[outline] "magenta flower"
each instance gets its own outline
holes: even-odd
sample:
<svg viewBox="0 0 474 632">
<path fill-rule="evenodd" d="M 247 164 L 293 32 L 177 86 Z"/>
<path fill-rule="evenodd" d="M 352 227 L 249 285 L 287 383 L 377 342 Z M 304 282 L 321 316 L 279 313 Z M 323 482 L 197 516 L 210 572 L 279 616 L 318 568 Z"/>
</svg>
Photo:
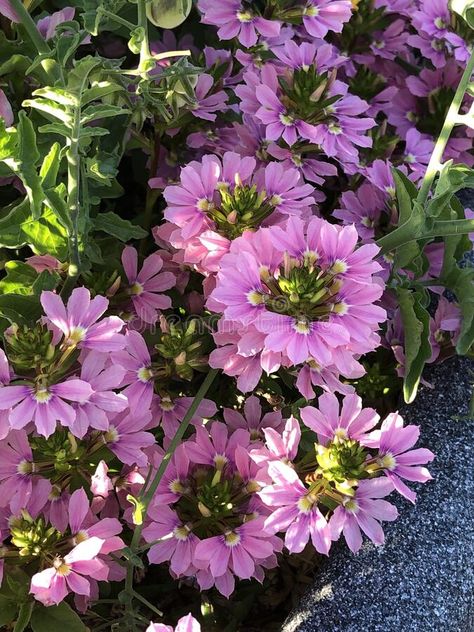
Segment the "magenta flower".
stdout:
<svg viewBox="0 0 474 632">
<path fill-rule="evenodd" d="M 72 493 L 69 500 L 68 509 L 68 520 L 69 526 L 72 536 L 72 541 L 75 546 L 80 543 L 94 537 L 100 538 L 103 542 L 100 553 L 105 554 L 122 549 L 125 545 L 121 538 L 117 537 L 122 530 L 122 526 L 119 520 L 115 518 L 108 517 L 98 520 L 92 513 L 85 489 L 81 488 Z"/>
<path fill-rule="evenodd" d="M 318 498 L 304 486 L 294 469 L 281 462 L 271 462 L 268 467 L 269 474 L 276 483 L 264 488 L 257 494 L 268 507 L 277 507 L 265 520 L 265 531 L 274 534 L 280 532 L 285 532 L 285 545 L 290 552 L 301 552 L 310 539 L 318 552 L 328 555 L 331 544 L 331 538 L 328 523 L 318 507 Z"/>
<path fill-rule="evenodd" d="M 0 118 L 3 118 L 6 128 L 12 126 L 14 121 L 14 117 L 11 105 L 8 100 L 6 96 L 4 91 L 0 88 Z"/>
<path fill-rule="evenodd" d="M 146 258 L 139 273 L 138 270 L 138 254 L 135 248 L 128 246 L 122 252 L 122 262 L 129 284 L 129 291 L 135 311 L 139 318 L 146 323 L 151 324 L 155 323 L 161 310 L 171 307 L 171 299 L 161 293 L 175 285 L 177 278 L 170 272 L 160 272 L 163 266 L 163 261 L 159 255 L 153 254 Z"/>
<path fill-rule="evenodd" d="M 80 378 L 91 386 L 93 393 L 85 403 L 77 403 L 73 405 L 76 414 L 73 423 L 69 426 L 72 432 L 76 437 L 81 438 L 85 435 L 90 427 L 100 430 L 107 430 L 109 426 L 108 413 L 117 413 L 123 411 L 128 405 L 128 401 L 124 394 L 115 393 L 113 389 L 117 389 L 121 385 L 125 371 L 121 366 L 111 365 L 107 366 L 107 355 L 94 351 L 89 351 L 82 362 Z M 65 420 L 62 425 L 68 425 Z"/>
<path fill-rule="evenodd" d="M 227 40 L 237 37 L 242 45 L 246 47 L 250 47 L 256 44 L 258 37 L 257 33 L 267 38 L 278 37 L 280 30 L 280 22 L 265 19 L 252 12 L 251 8 L 243 7 L 240 0 L 221 0 L 218 4 L 211 0 L 198 0 L 198 9 L 204 14 L 201 20 L 204 23 L 219 26 L 218 35 L 221 40 Z"/>
<path fill-rule="evenodd" d="M 21 22 L 21 20 L 12 6 L 10 0 L 0 0 L 0 14 L 3 15 L 16 24 Z"/>
<path fill-rule="evenodd" d="M 97 296 L 91 300 L 89 290 L 83 286 L 73 290 L 66 307 L 59 295 L 49 291 L 43 291 L 41 295 L 41 303 L 48 319 L 52 325 L 63 333 L 65 337 L 64 344 L 105 352 L 114 351 L 123 348 L 125 341 L 124 336 L 119 334 L 124 324 L 122 320 L 115 316 L 106 317 L 97 322 L 107 309 L 108 301 L 105 297 Z"/>
<path fill-rule="evenodd" d="M 152 406 L 153 419 L 155 423 L 163 428 L 166 437 L 172 438 L 176 432 L 182 420 L 187 412 L 193 401 L 193 397 L 180 397 L 172 399 L 166 396 L 160 397 L 157 396 L 153 401 Z M 203 399 L 200 403 L 191 420 L 191 423 L 196 426 L 201 426 L 204 419 L 208 419 L 214 416 L 217 410 L 216 404 L 211 400 Z"/>
<path fill-rule="evenodd" d="M 219 469 L 224 469 L 227 464 L 233 461 L 235 450 L 238 445 L 248 447 L 250 442 L 250 436 L 247 430 L 240 428 L 234 431 L 230 437 L 226 426 L 220 422 L 213 422 L 209 427 L 197 427 L 196 432 L 195 439 L 187 443 L 187 453 L 189 458 L 195 463 L 215 466 Z"/>
<path fill-rule="evenodd" d="M 11 431 L 7 437 L 0 444 L 0 507 L 9 506 L 12 514 L 17 514 L 22 508 L 27 508 L 31 500 L 36 494 L 37 484 L 40 478 L 34 474 L 34 466 L 33 457 L 27 434 L 22 431 Z M 50 490 L 51 485 L 48 480 Z"/>
<path fill-rule="evenodd" d="M 211 91 L 214 85 L 214 80 L 211 75 L 204 73 L 199 75 L 195 89 L 195 95 L 196 101 L 195 105 L 191 106 L 191 111 L 192 115 L 198 118 L 210 121 L 216 121 L 216 116 L 215 112 L 221 112 L 227 109 L 226 103 L 228 99 L 226 92 L 222 90 L 215 92 Z"/>
<path fill-rule="evenodd" d="M 426 468 L 421 466 L 433 460 L 435 456 L 431 451 L 425 448 L 411 449 L 417 441 L 420 433 L 419 427 L 412 425 L 403 427 L 403 418 L 397 413 L 390 413 L 382 424 L 381 429 L 371 434 L 371 441 L 367 444 L 371 447 L 378 447 L 379 453 L 376 458 L 376 462 L 399 493 L 415 504 L 416 494 L 400 479 L 424 483 L 432 479 L 431 475 Z"/>
<path fill-rule="evenodd" d="M 146 631 L 147 632 L 201 632 L 201 627 L 198 621 L 190 614 L 188 614 L 178 620 L 176 627 L 165 625 L 161 623 L 150 623 Z"/>
<path fill-rule="evenodd" d="M 232 530 L 227 531 L 221 535 L 208 538 L 197 543 L 195 551 L 195 564 L 198 568 L 209 569 L 213 577 L 220 577 L 230 569 L 233 574 L 242 579 L 250 579 L 255 573 L 257 564 L 272 556 L 277 546 L 277 539 L 273 537 L 263 529 L 263 518 L 255 518 Z"/>
<path fill-rule="evenodd" d="M 56 556 L 52 566 L 32 576 L 30 591 L 38 601 L 47 606 L 60 603 L 70 591 L 78 595 L 89 596 L 91 588 L 89 578 L 100 580 L 106 580 L 109 572 L 106 564 L 97 558 L 105 541 L 97 537 L 92 537 L 78 544 L 64 557 Z"/>
<path fill-rule="evenodd" d="M 382 193 L 368 182 L 364 182 L 356 191 L 349 191 L 343 192 L 340 199 L 341 207 L 336 209 L 332 214 L 339 219 L 345 224 L 354 224 L 360 237 L 364 240 L 374 239 L 375 232 L 379 227 L 384 207 L 384 197 Z"/>
<path fill-rule="evenodd" d="M 317 386 L 327 392 L 338 392 L 345 395 L 351 394 L 356 390 L 351 385 L 341 382 L 338 369 L 334 365 L 327 367 L 322 367 L 314 363 L 304 365 L 299 371 L 295 386 L 306 399 L 311 401 L 315 396 L 315 392 L 312 386 Z M 344 371 L 347 378 L 355 379 L 365 374 L 365 369 L 360 363 L 354 360 L 352 370 Z"/>
<path fill-rule="evenodd" d="M 336 440 L 354 439 L 363 444 L 366 437 L 366 433 L 374 428 L 380 418 L 373 408 L 362 408 L 362 399 L 356 394 L 346 395 L 343 400 L 341 409 L 338 398 L 333 393 L 325 393 L 318 398 L 318 408 L 307 406 L 301 409 L 301 416 L 304 423 L 317 433 L 319 442 L 324 445 Z"/>
<path fill-rule="evenodd" d="M 151 404 L 154 390 L 154 377 L 150 354 L 145 341 L 141 335 L 135 331 L 128 331 L 125 337 L 126 341 L 125 348 L 113 355 L 113 362 L 117 364 L 124 369 L 125 373 L 123 378 L 122 385 L 127 385 L 122 394 L 127 397 L 131 409 L 149 410 Z"/>
<path fill-rule="evenodd" d="M 412 173 L 413 177 L 416 179 L 423 177 L 431 156 L 433 150 L 434 144 L 433 140 L 427 135 L 419 132 L 414 128 L 408 131 L 406 135 L 406 145 L 404 155 L 404 161 Z"/>
<path fill-rule="evenodd" d="M 337 227 L 317 218 L 312 218 L 307 226 L 298 218 L 289 218 L 285 231 L 278 227 L 265 228 L 270 239 L 270 248 L 263 254 L 256 254 L 249 249 L 235 256 L 232 251 L 222 259 L 221 269 L 217 276 L 217 282 L 208 302 L 210 308 L 224 313 L 225 319 L 247 325 L 252 324 L 265 336 L 264 349 L 285 354 L 293 365 L 312 360 L 322 366 L 335 365 L 343 373 L 348 367 L 351 345 L 359 354 L 370 339 L 368 350 L 378 344 L 374 332 L 385 317 L 385 311 L 374 304 L 383 291 L 381 285 L 372 280 L 372 273 L 379 271 L 381 266 L 372 260 L 377 251 L 377 246 L 365 245 L 355 250 L 358 232 L 352 227 Z M 336 283 L 337 290 L 326 295 L 325 284 Z M 269 259 L 279 263 L 269 270 L 266 263 Z M 308 290 L 313 298 L 309 301 L 304 295 Z M 303 289 L 309 287 L 315 284 L 313 290 Z"/>
<path fill-rule="evenodd" d="M 64 22 L 71 21 L 74 19 L 75 13 L 75 7 L 65 7 L 61 10 L 53 13 L 37 21 L 37 27 L 42 36 L 47 40 L 51 39 L 55 36 L 56 27 Z"/>
<path fill-rule="evenodd" d="M 225 408 L 223 412 L 225 421 L 228 427 L 234 431 L 238 428 L 242 428 L 249 431 L 252 440 L 259 440 L 262 436 L 262 431 L 267 428 L 272 428 L 278 432 L 282 430 L 284 425 L 281 412 L 280 411 L 268 412 L 262 416 L 262 408 L 258 397 L 252 395 L 245 400 L 244 407 L 244 415 L 235 409 Z"/>
<path fill-rule="evenodd" d="M 148 551 L 148 558 L 151 564 L 159 564 L 169 561 L 171 570 L 178 576 L 187 575 L 192 575 L 194 570 L 195 551 L 200 539 L 193 534 L 190 528 L 181 521 L 175 511 L 163 504 L 155 503 L 150 506 L 148 513 L 151 523 L 143 529 L 143 538 L 148 542 L 162 541 L 153 544 Z"/>
<path fill-rule="evenodd" d="M 264 429 L 265 445 L 262 447 L 255 448 L 250 451 L 250 456 L 255 463 L 264 469 L 262 473 L 268 475 L 268 466 L 272 461 L 281 462 L 285 464 L 290 464 L 296 457 L 301 437 L 301 430 L 300 425 L 297 419 L 292 416 L 286 422 L 282 432 L 270 427 Z M 271 483 L 271 477 L 269 477 L 267 482 Z"/>
<path fill-rule="evenodd" d="M 76 412 L 71 404 L 66 402 L 77 402 L 84 405 L 94 393 L 89 383 L 79 379 L 70 379 L 65 382 L 48 386 L 39 386 L 17 385 L 6 386 L 0 389 L 0 410 L 12 409 L 9 415 L 10 428 L 20 429 L 26 426 L 29 422 L 34 421 L 38 433 L 46 437 L 50 436 L 56 429 L 56 421 L 66 426 L 72 426 L 76 418 Z"/>
<path fill-rule="evenodd" d="M 362 547 L 362 530 L 375 545 L 381 545 L 384 541 L 384 534 L 379 521 L 392 521 L 397 518 L 398 512 L 395 506 L 382 499 L 393 491 L 393 484 L 388 478 L 377 478 L 369 480 L 360 481 L 354 497 L 348 497 L 344 504 L 337 507 L 330 519 L 329 524 L 332 540 L 338 540 L 342 532 L 349 547 L 354 554 Z"/>
<path fill-rule="evenodd" d="M 324 38 L 329 31 L 340 33 L 345 22 L 349 21 L 352 13 L 352 4 L 350 0 L 308 0 L 303 10 L 303 26 L 310 35 L 317 38 Z"/>
<path fill-rule="evenodd" d="M 108 429 L 104 436 L 105 441 L 109 449 L 124 463 L 128 465 L 137 465 L 141 467 L 148 465 L 148 457 L 143 449 L 155 444 L 155 438 L 151 433 L 144 431 L 152 419 L 149 410 L 138 411 L 133 413 L 126 410 L 110 420 L 110 424 Z"/>
<path fill-rule="evenodd" d="M 428 361 L 430 363 L 435 362 L 438 358 L 441 351 L 442 345 L 451 342 L 455 343 L 458 334 L 460 330 L 462 318 L 460 308 L 454 303 L 449 301 L 442 295 L 439 299 L 434 318 L 430 319 L 430 343 L 432 351 L 432 355 Z"/>
</svg>

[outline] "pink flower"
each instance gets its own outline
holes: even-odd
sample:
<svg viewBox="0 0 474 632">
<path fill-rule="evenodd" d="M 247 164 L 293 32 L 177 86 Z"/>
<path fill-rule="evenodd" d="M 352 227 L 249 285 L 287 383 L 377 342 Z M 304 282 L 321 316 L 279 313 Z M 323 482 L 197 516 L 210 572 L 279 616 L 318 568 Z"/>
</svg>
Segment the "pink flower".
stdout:
<svg viewBox="0 0 474 632">
<path fill-rule="evenodd" d="M 94 537 L 99 538 L 103 541 L 100 551 L 101 555 L 122 549 L 125 545 L 121 538 L 117 537 L 122 530 L 122 526 L 119 520 L 112 518 L 104 518 L 99 520 L 92 514 L 87 496 L 84 489 L 80 488 L 73 492 L 69 499 L 68 508 L 68 518 L 69 526 L 72 536 L 72 542 L 75 545 Z"/>
<path fill-rule="evenodd" d="M 216 121 L 216 116 L 215 112 L 221 112 L 227 109 L 226 103 L 228 99 L 226 92 L 222 90 L 215 92 L 211 91 L 214 85 L 214 78 L 208 74 L 204 73 L 199 75 L 195 89 L 196 104 L 190 107 L 192 115 L 198 118 L 210 121 Z"/>
<path fill-rule="evenodd" d="M 318 218 L 312 218 L 306 226 L 299 218 L 289 218 L 285 231 L 278 226 L 259 230 L 255 235 L 259 236 L 264 230 L 269 237 L 269 248 L 264 252 L 241 251 L 238 255 L 231 252 L 223 258 L 215 287 L 207 304 L 213 310 L 222 311 L 226 320 L 253 326 L 265 335 L 264 350 L 285 354 L 293 365 L 309 361 L 324 366 L 335 365 L 342 374 L 352 362 L 351 348 L 359 354 L 377 345 L 378 339 L 374 332 L 385 317 L 385 311 L 374 304 L 382 292 L 382 286 L 373 280 L 371 275 L 381 269 L 379 264 L 371 260 L 378 250 L 372 243 L 356 249 L 357 233 L 353 227 L 338 227 Z M 244 245 L 243 239 L 233 244 Z M 272 261 L 269 269 L 267 261 Z"/>
<path fill-rule="evenodd" d="M 263 528 L 263 518 L 256 518 L 232 530 L 228 530 L 223 534 L 202 540 L 197 544 L 195 552 L 195 563 L 198 568 L 209 569 L 213 577 L 219 577 L 225 574 L 228 570 L 241 579 L 249 579 L 255 575 L 256 565 L 272 556 L 277 546 L 278 539 L 271 536 Z"/>
<path fill-rule="evenodd" d="M 107 309 L 109 300 L 102 296 L 96 296 L 91 301 L 89 289 L 82 287 L 73 290 L 66 308 L 60 296 L 50 291 L 43 291 L 41 295 L 41 303 L 47 317 L 53 326 L 60 330 L 65 336 L 65 344 L 82 348 L 94 349 L 102 352 L 116 351 L 124 347 L 125 341 L 124 336 L 119 334 L 124 324 L 122 320 L 115 316 L 106 317 L 97 322 Z"/>
<path fill-rule="evenodd" d="M 350 0 L 309 0 L 303 10 L 303 26 L 310 35 L 317 38 L 324 38 L 330 30 L 339 34 L 343 28 L 343 24 L 350 19 L 352 12 L 352 4 Z"/>
<path fill-rule="evenodd" d="M 221 0 L 218 4 L 212 0 L 199 0 L 198 5 L 199 10 L 203 12 L 202 23 L 219 26 L 218 35 L 221 40 L 227 40 L 237 37 L 242 45 L 246 47 L 250 47 L 256 44 L 258 37 L 257 32 L 266 37 L 277 37 L 280 31 L 280 23 L 276 21 L 268 20 L 256 15 L 247 5 L 244 9 L 240 0 Z"/>
<path fill-rule="evenodd" d="M 124 349 L 118 352 L 113 355 L 113 362 L 117 364 L 124 369 L 125 373 L 123 380 L 122 385 L 127 385 L 122 394 L 127 397 L 131 409 L 149 410 L 152 401 L 154 389 L 154 377 L 151 359 L 149 351 L 145 341 L 141 335 L 135 331 L 128 331 L 125 337 L 126 343 Z"/>
<path fill-rule="evenodd" d="M 435 362 L 438 358 L 442 349 L 442 345 L 451 342 L 455 342 L 457 336 L 460 330 L 461 322 L 461 312 L 459 306 L 454 303 L 448 301 L 445 297 L 441 296 L 437 306 L 434 318 L 430 320 L 430 342 L 432 350 L 432 354 L 428 362 Z"/>
<path fill-rule="evenodd" d="M 121 385 L 125 371 L 121 366 L 111 365 L 107 366 L 107 354 L 89 351 L 82 362 L 80 378 L 89 384 L 94 391 L 88 400 L 84 403 L 79 402 L 73 405 L 76 414 L 73 423 L 69 426 L 72 432 L 76 437 L 81 438 L 85 435 L 90 427 L 100 430 L 107 430 L 109 425 L 108 414 L 120 412 L 127 408 L 128 401 L 124 394 L 115 393 L 113 389 L 117 388 Z M 65 420 L 62 425 L 68 425 Z"/>
<path fill-rule="evenodd" d="M 294 469 L 281 462 L 271 462 L 267 468 L 275 484 L 263 488 L 258 494 L 264 503 L 270 507 L 278 507 L 265 520 L 265 531 L 274 534 L 280 532 L 285 532 L 285 545 L 290 552 L 301 552 L 311 538 L 313 544 L 317 551 L 327 555 L 331 545 L 331 539 L 328 523 L 318 507 L 318 497 L 313 494 L 304 486 Z"/>
<path fill-rule="evenodd" d="M 255 396 L 250 396 L 245 400 L 244 407 L 244 416 L 237 410 L 228 408 L 224 408 L 224 418 L 227 426 L 233 430 L 240 428 L 247 429 L 250 433 L 251 439 L 258 440 L 261 438 L 263 430 L 267 428 L 273 428 L 277 433 L 283 429 L 284 422 L 280 411 L 268 412 L 262 416 L 262 408 L 259 399 Z"/>
<path fill-rule="evenodd" d="M 47 255 L 34 255 L 29 257 L 25 259 L 25 262 L 32 267 L 39 273 L 40 273 L 46 270 L 49 271 L 60 270 L 62 265 L 60 261 L 54 257 L 46 254 Z"/>
<path fill-rule="evenodd" d="M 30 591 L 38 601 L 47 606 L 60 603 L 66 597 L 69 592 L 74 592 L 75 594 L 89 596 L 91 588 L 89 578 L 100 580 L 106 580 L 108 576 L 108 567 L 97 557 L 105 541 L 97 537 L 92 537 L 78 544 L 65 557 L 57 556 L 54 561 L 53 566 L 33 575 Z"/>
<path fill-rule="evenodd" d="M 381 545 L 384 541 L 384 534 L 380 524 L 381 520 L 392 521 L 399 515 L 396 507 L 382 498 L 388 495 L 394 489 L 391 481 L 385 478 L 370 479 L 360 481 L 354 497 L 348 497 L 344 504 L 336 508 L 329 522 L 332 539 L 337 540 L 342 532 L 351 551 L 355 553 L 362 547 L 362 536 L 361 531 L 365 533 L 374 544 Z"/>
<path fill-rule="evenodd" d="M 30 421 L 34 421 L 38 433 L 46 437 L 50 436 L 56 429 L 56 421 L 66 426 L 72 426 L 76 418 L 76 412 L 70 402 L 86 403 L 93 396 L 93 391 L 89 383 L 79 379 L 70 379 L 62 383 L 46 386 L 13 385 L 0 388 L 0 410 L 12 409 L 9 415 L 10 428 L 20 429 L 26 426 Z"/>
<path fill-rule="evenodd" d="M 3 15 L 13 22 L 16 23 L 20 23 L 21 21 L 20 17 L 18 16 L 16 12 L 13 8 L 9 0 L 0 0 L 0 14 Z"/>
<path fill-rule="evenodd" d="M 380 419 L 379 415 L 371 408 L 362 408 L 362 399 L 356 394 L 344 396 L 341 410 L 338 399 L 333 393 L 325 393 L 318 398 L 318 408 L 307 406 L 301 409 L 301 416 L 305 425 L 317 433 L 319 442 L 324 445 L 336 440 L 352 439 L 363 443 L 367 432 L 373 429 Z"/>
<path fill-rule="evenodd" d="M 220 422 L 213 422 L 209 427 L 197 427 L 195 439 L 187 443 L 187 453 L 189 458 L 196 463 L 201 464 L 212 465 L 222 469 L 230 462 L 233 461 L 236 447 L 241 446 L 248 447 L 250 440 L 249 432 L 241 428 L 234 431 L 230 437 L 226 426 Z"/>
<path fill-rule="evenodd" d="M 52 39 L 55 34 L 56 27 L 64 22 L 71 21 L 74 19 L 75 13 L 75 7 L 65 7 L 61 10 L 53 13 L 37 21 L 37 27 L 42 36 L 47 40 Z"/>
<path fill-rule="evenodd" d="M 153 401 L 152 406 L 153 418 L 156 424 L 163 428 L 166 437 L 172 438 L 178 429 L 180 423 L 187 412 L 193 401 L 193 397 L 180 397 L 172 399 L 166 396 L 160 397 L 157 396 Z M 216 405 L 212 400 L 203 399 L 200 403 L 191 420 L 191 423 L 196 426 L 201 426 L 204 419 L 208 419 L 214 416 L 217 410 Z"/>
<path fill-rule="evenodd" d="M 7 128 L 13 125 L 14 119 L 12 108 L 6 96 L 4 91 L 0 88 L 0 118 L 3 118 L 6 128 Z"/>
<path fill-rule="evenodd" d="M 158 254 L 152 254 L 146 258 L 140 272 L 138 272 L 138 254 L 135 248 L 128 246 L 122 252 L 122 263 L 130 285 L 129 290 L 135 311 L 140 319 L 149 324 L 155 324 L 160 310 L 171 307 L 171 299 L 167 296 L 163 295 L 162 292 L 174 286 L 176 282 L 175 276 L 170 272 L 160 272 L 164 262 Z"/>
<path fill-rule="evenodd" d="M 336 209 L 333 213 L 334 217 L 341 219 L 343 224 L 354 224 L 360 237 L 366 241 L 374 238 L 376 230 L 379 230 L 384 209 L 385 201 L 383 194 L 368 182 L 364 182 L 356 191 L 349 191 L 343 192 L 340 199 L 341 207 Z"/>
<path fill-rule="evenodd" d="M 376 462 L 383 471 L 398 492 L 414 504 L 417 495 L 400 479 L 424 483 L 432 479 L 427 469 L 421 466 L 433 460 L 435 456 L 430 450 L 423 448 L 410 450 L 418 440 L 420 430 L 418 426 L 411 425 L 404 427 L 402 417 L 397 413 L 390 413 L 383 422 L 380 430 L 371 433 L 371 441 L 367 444 L 371 447 L 378 447 L 379 453 L 376 458 Z"/>
<path fill-rule="evenodd" d="M 151 564 L 159 564 L 169 561 L 171 570 L 178 576 L 194 574 L 194 566 L 195 550 L 200 538 L 193 534 L 190 528 L 180 520 L 176 512 L 167 506 L 157 503 L 150 506 L 148 513 L 151 523 L 143 529 L 143 537 L 148 542 L 161 541 L 151 546 L 148 552 L 148 558 Z"/>
<path fill-rule="evenodd" d="M 122 462 L 128 465 L 132 465 L 136 464 L 141 467 L 148 465 L 148 458 L 143 449 L 155 444 L 155 437 L 150 433 L 143 430 L 150 424 L 151 414 L 148 409 L 140 412 L 130 412 L 126 410 L 110 420 L 110 425 L 104 437 L 108 447 Z"/>
<path fill-rule="evenodd" d="M 190 614 L 188 614 L 178 620 L 176 627 L 166 625 L 159 623 L 150 623 L 146 631 L 147 632 L 201 632 L 201 627 L 198 621 Z"/>
<path fill-rule="evenodd" d="M 0 507 L 9 506 L 12 514 L 16 514 L 22 509 L 28 507 L 31 499 L 36 495 L 38 482 L 44 480 L 34 474 L 34 464 L 33 457 L 27 434 L 22 431 L 11 431 L 7 437 L 0 444 Z"/>
<path fill-rule="evenodd" d="M 270 427 L 264 429 L 265 443 L 263 447 L 255 448 L 250 451 L 250 456 L 253 461 L 263 468 L 263 472 L 267 475 L 268 465 L 273 462 L 281 462 L 285 464 L 290 464 L 296 457 L 301 437 L 301 430 L 299 422 L 295 417 L 291 416 L 286 422 L 282 432 Z M 270 477 L 268 482 L 272 482 Z"/>
</svg>

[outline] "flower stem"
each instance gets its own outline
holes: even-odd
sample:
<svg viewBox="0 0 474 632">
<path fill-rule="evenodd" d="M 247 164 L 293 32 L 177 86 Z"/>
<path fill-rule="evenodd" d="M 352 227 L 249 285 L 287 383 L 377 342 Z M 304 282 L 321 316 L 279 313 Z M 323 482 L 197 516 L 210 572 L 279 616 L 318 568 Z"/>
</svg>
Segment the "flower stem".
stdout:
<svg viewBox="0 0 474 632">
<path fill-rule="evenodd" d="M 161 462 L 151 483 L 140 498 L 142 505 L 142 523 L 135 526 L 130 546 L 132 553 L 139 551 L 139 545 L 144 522 L 148 507 L 152 499 L 176 449 L 181 442 L 188 427 L 195 413 L 219 371 L 216 369 L 211 369 L 201 385 L 191 405 L 182 420 Z M 131 599 L 137 596 L 133 588 L 133 562 L 130 561 L 128 565 L 127 574 L 125 582 L 125 590 L 131 598 L 128 605 L 130 613 L 131 607 Z"/>
<path fill-rule="evenodd" d="M 420 204 L 424 204 L 426 202 L 434 180 L 439 170 L 444 152 L 448 141 L 454 127 L 457 122 L 459 111 L 472 74 L 474 70 L 474 49 L 467 64 L 447 114 L 441 131 L 436 143 L 418 194 L 417 199 Z"/>
<path fill-rule="evenodd" d="M 30 40 L 37 50 L 39 54 L 47 56 L 51 54 L 51 49 L 39 31 L 36 24 L 32 18 L 28 11 L 20 0 L 9 0 L 11 7 L 19 18 L 22 26 L 26 32 Z M 54 59 L 45 59 L 40 63 L 47 83 L 53 85 L 58 77 L 57 67 Z"/>
<path fill-rule="evenodd" d="M 138 0 L 137 4 L 138 10 L 138 27 L 143 28 L 143 39 L 141 45 L 139 66 L 139 70 L 146 70 L 146 63 L 149 59 L 151 55 L 149 47 L 148 32 L 148 20 L 146 14 L 146 0 Z"/>
</svg>

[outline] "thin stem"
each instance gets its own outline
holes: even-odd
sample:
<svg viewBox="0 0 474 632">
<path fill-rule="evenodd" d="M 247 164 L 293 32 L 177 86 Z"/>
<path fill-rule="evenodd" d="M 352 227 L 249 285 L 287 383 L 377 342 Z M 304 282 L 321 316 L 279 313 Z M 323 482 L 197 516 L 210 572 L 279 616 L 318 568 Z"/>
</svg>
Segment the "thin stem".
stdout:
<svg viewBox="0 0 474 632">
<path fill-rule="evenodd" d="M 139 70 L 143 70 L 146 69 L 146 63 L 149 59 L 151 55 L 149 47 L 148 32 L 148 20 L 146 14 L 146 0 L 138 0 L 137 7 L 138 5 L 138 27 L 143 28 L 143 40 L 141 45 L 139 66 Z"/>
<path fill-rule="evenodd" d="M 136 25 L 129 21 L 101 7 L 100 6 L 97 10 L 104 16 L 117 23 L 129 29 L 130 31 L 135 29 Z"/>
<path fill-rule="evenodd" d="M 132 594 L 136 599 L 140 601 L 145 605 L 153 612 L 159 616 L 161 617 L 163 616 L 163 612 L 158 609 L 139 593 L 137 591 L 133 590 Z"/>
<path fill-rule="evenodd" d="M 424 204 L 426 202 L 434 180 L 439 170 L 445 149 L 453 129 L 457 122 L 459 111 L 472 74 L 474 70 L 474 49 L 473 51 L 461 79 L 446 117 L 441 131 L 436 143 L 427 168 L 417 199 L 420 204 Z"/>
<path fill-rule="evenodd" d="M 48 54 L 52 51 L 49 46 L 43 38 L 38 30 L 36 25 L 29 13 L 20 0 L 9 0 L 10 4 L 12 8 L 20 19 L 22 25 L 25 29 L 30 39 L 40 54 Z"/>
<path fill-rule="evenodd" d="M 139 550 L 139 544 L 143 527 L 143 522 L 145 519 L 148 507 L 154 496 L 160 482 L 176 449 L 182 440 L 187 429 L 196 411 L 218 373 L 218 369 L 211 369 L 201 385 L 191 405 L 186 413 L 167 450 L 161 462 L 151 483 L 140 498 L 142 505 L 142 513 L 143 519 L 141 524 L 135 526 L 130 548 L 133 553 Z M 127 574 L 125 582 L 125 590 L 132 598 L 134 594 L 133 583 L 133 571 L 134 567 L 132 562 L 130 562 L 127 570 Z M 128 606 L 129 613 L 133 610 L 130 599 Z"/>
</svg>

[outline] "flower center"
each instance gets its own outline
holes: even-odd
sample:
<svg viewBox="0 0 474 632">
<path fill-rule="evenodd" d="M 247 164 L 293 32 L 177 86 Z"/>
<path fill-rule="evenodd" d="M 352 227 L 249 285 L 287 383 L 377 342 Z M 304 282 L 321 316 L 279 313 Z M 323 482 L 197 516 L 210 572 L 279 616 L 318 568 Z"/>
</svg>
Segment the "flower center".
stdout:
<svg viewBox="0 0 474 632">
<path fill-rule="evenodd" d="M 443 29 L 447 28 L 448 25 L 442 16 L 438 16 L 434 21 L 434 25 L 435 25 L 437 29 Z"/>
<path fill-rule="evenodd" d="M 191 531 L 187 526 L 188 525 L 182 525 L 178 527 L 175 527 L 173 531 L 173 535 L 177 540 L 182 541 L 186 541 L 190 535 Z"/>
<path fill-rule="evenodd" d="M 253 19 L 253 15 L 248 11 L 238 11 L 236 14 L 237 19 L 242 23 L 248 23 L 252 21 Z"/>
<path fill-rule="evenodd" d="M 241 536 L 237 533 L 234 531 L 229 531 L 227 532 L 226 532 L 224 537 L 225 541 L 225 544 L 230 547 L 234 547 L 234 546 L 238 545 L 241 540 Z"/>
<path fill-rule="evenodd" d="M 315 17 L 319 15 L 319 8 L 313 5 L 309 5 L 304 8 L 303 13 L 304 16 L 313 17 Z"/>
<path fill-rule="evenodd" d="M 63 558 L 59 557 L 56 557 L 53 563 L 53 566 L 58 574 L 62 576 L 66 576 L 70 574 L 71 570 L 71 566 L 64 562 Z"/>
<path fill-rule="evenodd" d="M 314 506 L 317 501 L 317 499 L 314 494 L 309 493 L 299 499 L 297 505 L 298 509 L 303 513 L 310 513 Z"/>
<path fill-rule="evenodd" d="M 247 298 L 250 304 L 254 306 L 260 305 L 260 304 L 264 303 L 264 298 L 262 294 L 262 293 L 257 290 L 252 290 L 247 294 Z"/>
<path fill-rule="evenodd" d="M 144 290 L 144 289 L 143 285 L 136 281 L 131 285 L 130 289 L 130 293 L 134 296 L 138 296 L 142 294 Z"/>
<path fill-rule="evenodd" d="M 286 126 L 292 126 L 294 123 L 294 118 L 290 115 L 286 113 L 283 113 L 279 114 L 279 119 L 282 124 Z"/>
<path fill-rule="evenodd" d="M 163 411 L 167 412 L 173 410 L 175 406 L 174 402 L 168 397 L 162 397 L 160 401 L 160 407 Z"/>
<path fill-rule="evenodd" d="M 104 433 L 104 439 L 106 443 L 115 443 L 119 438 L 119 433 L 115 427 L 114 426 L 110 426 L 108 430 Z"/>
<path fill-rule="evenodd" d="M 34 399 L 39 403 L 46 403 L 52 398 L 53 394 L 46 389 L 48 388 L 41 387 L 36 390 L 36 391 L 34 395 Z"/>
<path fill-rule="evenodd" d="M 72 329 L 69 334 L 68 338 L 68 342 L 75 345 L 83 341 L 86 335 L 87 331 L 85 328 L 78 326 Z"/>
<path fill-rule="evenodd" d="M 390 471 L 394 470 L 397 464 L 395 457 L 389 452 L 388 453 L 378 459 L 377 458 L 377 463 L 384 469 L 386 469 Z"/>
<path fill-rule="evenodd" d="M 89 536 L 86 530 L 80 530 L 73 538 L 73 542 L 74 546 L 78 545 L 80 543 L 85 541 L 89 539 Z"/>
<path fill-rule="evenodd" d="M 17 473 L 21 475 L 25 475 L 30 474 L 34 471 L 34 463 L 30 462 L 25 459 L 23 459 L 17 466 Z"/>
<path fill-rule="evenodd" d="M 348 511 L 352 513 L 357 513 L 359 509 L 359 505 L 355 499 L 350 499 L 344 502 L 344 508 Z"/>
<path fill-rule="evenodd" d="M 137 376 L 140 381 L 144 383 L 145 383 L 149 381 L 153 378 L 153 371 L 148 367 L 145 366 L 140 368 L 137 372 Z"/>
</svg>

